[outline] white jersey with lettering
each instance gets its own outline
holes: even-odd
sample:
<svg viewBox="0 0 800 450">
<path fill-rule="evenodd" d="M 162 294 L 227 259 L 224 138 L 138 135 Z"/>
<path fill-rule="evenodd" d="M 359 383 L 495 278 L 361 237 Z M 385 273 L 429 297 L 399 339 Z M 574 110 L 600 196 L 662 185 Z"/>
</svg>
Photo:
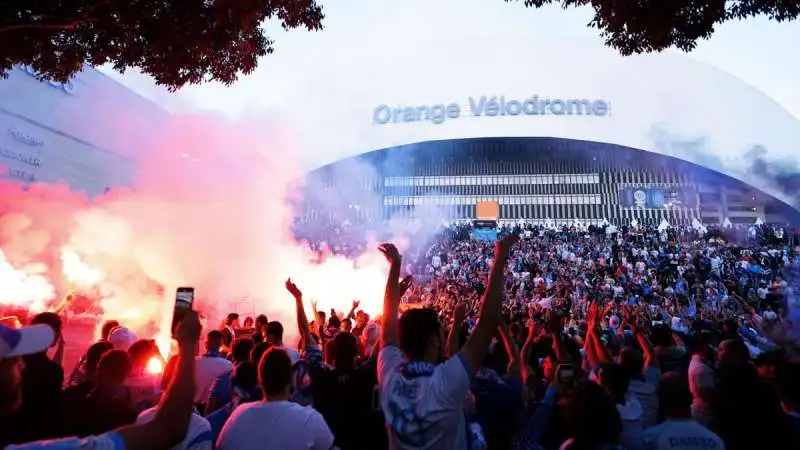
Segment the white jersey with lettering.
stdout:
<svg viewBox="0 0 800 450">
<path fill-rule="evenodd" d="M 465 361 L 460 354 L 438 365 L 421 362 L 407 362 L 399 349 L 394 346 L 384 346 L 380 351 L 378 357 L 378 380 L 380 392 L 380 403 L 389 427 L 389 443 L 392 450 L 415 450 L 438 449 L 467 450 L 469 443 L 465 412 L 466 397 L 471 385 L 471 376 Z"/>
<path fill-rule="evenodd" d="M 659 425 L 650 428 L 644 431 L 643 442 L 645 450 L 725 450 L 725 445 L 721 438 L 717 435 L 693 419 L 674 420 L 667 420 Z"/>
</svg>

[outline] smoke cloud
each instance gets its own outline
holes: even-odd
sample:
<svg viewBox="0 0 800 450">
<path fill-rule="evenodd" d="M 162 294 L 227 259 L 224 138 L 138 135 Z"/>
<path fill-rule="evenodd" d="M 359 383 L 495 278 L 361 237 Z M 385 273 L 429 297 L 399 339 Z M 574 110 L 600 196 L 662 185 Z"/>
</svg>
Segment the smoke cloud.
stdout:
<svg viewBox="0 0 800 450">
<path fill-rule="evenodd" d="M 702 135 L 687 135 L 670 131 L 665 125 L 659 124 L 652 127 L 650 131 L 650 137 L 655 147 L 664 154 L 687 160 L 718 171 L 739 176 L 746 174 L 751 180 L 753 176 L 763 185 L 753 187 L 760 188 L 769 187 L 783 195 L 795 209 L 800 209 L 800 164 L 797 159 L 771 157 L 768 150 L 760 145 L 753 146 L 746 151 L 743 158 L 737 159 L 724 159 L 712 152 L 707 137 Z"/>
<path fill-rule="evenodd" d="M 68 309 L 74 316 L 81 313 L 97 320 L 116 319 L 143 336 L 158 336 L 161 344 L 167 344 L 175 290 L 179 286 L 195 286 L 197 307 L 208 320 L 207 327 L 216 327 L 227 312 L 237 311 L 243 315 L 262 313 L 285 324 L 288 346 L 296 334 L 294 302 L 284 288 L 285 279 L 291 277 L 304 292 L 305 301 L 318 300 L 320 307 L 349 311 L 351 300 L 361 299 L 361 308 L 373 314 L 380 311 L 387 268 L 382 256 L 371 248 L 352 260 L 328 255 L 323 261 L 292 237 L 293 206 L 300 196 L 303 174 L 297 162 L 291 140 L 275 123 L 232 121 L 198 115 L 175 117 L 141 143 L 142 162 L 135 189 L 115 188 L 93 199 L 64 185 L 34 184 L 26 188 L 10 181 L 0 179 L 0 282 L 5 287 L 0 306 L 38 311 L 55 308 L 70 290 L 75 294 Z"/>
</svg>

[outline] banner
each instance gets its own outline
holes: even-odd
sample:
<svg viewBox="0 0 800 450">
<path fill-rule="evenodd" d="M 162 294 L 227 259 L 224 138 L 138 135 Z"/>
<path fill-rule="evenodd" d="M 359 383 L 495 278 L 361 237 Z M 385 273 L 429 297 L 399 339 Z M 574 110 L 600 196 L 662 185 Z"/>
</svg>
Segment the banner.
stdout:
<svg viewBox="0 0 800 450">
<path fill-rule="evenodd" d="M 663 209 L 665 206 L 665 200 L 664 189 L 660 188 L 625 188 L 620 191 L 619 201 L 621 206 L 626 207 L 631 207 L 655 209 Z"/>
<path fill-rule="evenodd" d="M 497 241 L 498 237 L 498 233 L 496 229 L 474 229 L 472 232 L 472 237 L 476 240 L 488 242 L 492 242 Z"/>
</svg>

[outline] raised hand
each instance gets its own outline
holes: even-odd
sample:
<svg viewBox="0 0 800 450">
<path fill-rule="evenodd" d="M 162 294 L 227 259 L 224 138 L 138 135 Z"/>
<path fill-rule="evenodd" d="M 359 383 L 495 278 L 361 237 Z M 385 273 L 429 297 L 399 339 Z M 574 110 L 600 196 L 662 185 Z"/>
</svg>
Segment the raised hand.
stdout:
<svg viewBox="0 0 800 450">
<path fill-rule="evenodd" d="M 394 244 L 390 243 L 386 243 L 379 245 L 378 249 L 386 257 L 387 261 L 391 264 L 398 264 L 401 262 L 402 258 L 398 250 Z"/>
<path fill-rule="evenodd" d="M 190 311 L 192 310 L 186 312 L 185 317 L 178 323 L 176 331 L 176 338 L 180 345 L 196 345 L 199 341 L 202 327 L 200 322 L 199 315 L 196 311 Z"/>
<path fill-rule="evenodd" d="M 520 237 L 517 233 L 513 233 L 508 235 L 497 241 L 496 246 L 496 253 L 502 255 L 508 255 L 512 246 L 519 242 Z"/>
<path fill-rule="evenodd" d="M 355 310 L 360 305 L 360 301 L 358 300 L 353 300 L 352 305 L 352 309 Z"/>
<path fill-rule="evenodd" d="M 410 275 L 408 275 L 405 277 L 399 282 L 398 287 L 398 296 L 401 297 L 405 294 L 405 292 L 409 289 L 413 282 L 413 277 Z"/>
<path fill-rule="evenodd" d="M 299 289 L 291 280 L 292 279 L 287 279 L 287 280 L 285 284 L 286 289 L 290 292 L 295 299 L 298 299 L 302 298 L 302 293 Z"/>
</svg>

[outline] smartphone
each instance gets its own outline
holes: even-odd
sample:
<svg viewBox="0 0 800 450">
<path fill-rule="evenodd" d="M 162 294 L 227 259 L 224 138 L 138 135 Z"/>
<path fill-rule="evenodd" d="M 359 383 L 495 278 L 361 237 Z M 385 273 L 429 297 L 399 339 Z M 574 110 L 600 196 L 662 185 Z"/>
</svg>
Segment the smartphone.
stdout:
<svg viewBox="0 0 800 450">
<path fill-rule="evenodd" d="M 194 287 L 179 287 L 176 291 L 176 296 L 171 329 L 174 338 L 175 335 L 177 324 L 181 322 L 188 312 L 192 310 L 194 299 Z"/>
<path fill-rule="evenodd" d="M 561 383 L 566 383 L 571 382 L 574 378 L 574 367 L 570 364 L 559 364 L 556 369 L 555 375 L 558 382 Z"/>
</svg>

